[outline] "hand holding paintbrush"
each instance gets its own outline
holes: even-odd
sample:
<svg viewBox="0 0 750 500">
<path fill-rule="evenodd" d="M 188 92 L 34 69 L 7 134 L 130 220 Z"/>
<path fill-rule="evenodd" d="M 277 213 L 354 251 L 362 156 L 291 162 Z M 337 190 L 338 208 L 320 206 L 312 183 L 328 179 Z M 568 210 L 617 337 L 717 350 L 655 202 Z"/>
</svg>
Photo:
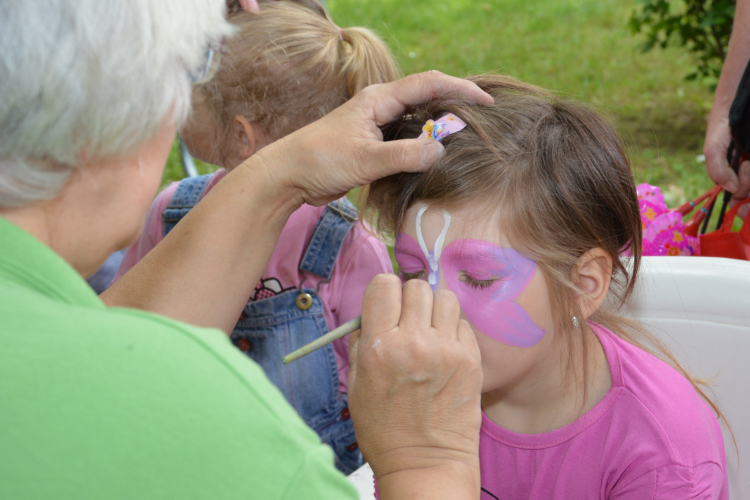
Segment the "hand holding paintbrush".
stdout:
<svg viewBox="0 0 750 500">
<path fill-rule="evenodd" d="M 370 283 L 364 294 L 361 329 L 354 332 L 349 341 L 350 363 L 348 391 L 348 403 L 360 448 L 377 477 L 381 499 L 410 498 L 421 497 L 435 499 L 478 498 L 480 482 L 478 452 L 481 412 L 480 395 L 482 383 L 481 359 L 476 339 L 469 324 L 461 319 L 458 301 L 453 293 L 443 289 L 434 294 L 426 281 L 411 280 L 403 286 L 395 275 L 379 275 Z"/>
</svg>

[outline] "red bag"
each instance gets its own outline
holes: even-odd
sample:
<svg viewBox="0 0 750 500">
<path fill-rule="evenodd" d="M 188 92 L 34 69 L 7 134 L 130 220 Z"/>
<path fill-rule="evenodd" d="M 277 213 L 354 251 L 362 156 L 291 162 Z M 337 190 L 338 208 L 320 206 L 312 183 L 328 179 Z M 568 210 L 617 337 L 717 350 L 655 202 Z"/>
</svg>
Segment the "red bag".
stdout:
<svg viewBox="0 0 750 500">
<path fill-rule="evenodd" d="M 742 229 L 738 232 L 732 232 L 732 226 L 735 218 L 740 207 L 746 203 L 750 202 L 750 198 L 742 201 L 735 205 L 727 214 L 720 228 L 710 233 L 700 235 L 700 256 L 734 258 L 732 259 L 749 260 L 750 252 L 750 212 L 743 222 Z"/>
</svg>

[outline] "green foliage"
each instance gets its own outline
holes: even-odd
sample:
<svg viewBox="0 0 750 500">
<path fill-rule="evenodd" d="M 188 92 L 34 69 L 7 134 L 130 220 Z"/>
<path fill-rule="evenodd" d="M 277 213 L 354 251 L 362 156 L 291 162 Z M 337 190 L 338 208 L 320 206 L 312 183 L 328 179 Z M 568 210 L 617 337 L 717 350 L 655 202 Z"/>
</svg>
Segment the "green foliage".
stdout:
<svg viewBox="0 0 750 500">
<path fill-rule="evenodd" d="M 716 85 L 725 57 L 731 33 L 736 0 L 640 0 L 641 9 L 632 12 L 629 22 L 632 33 L 644 32 L 647 38 L 642 48 L 645 53 L 657 46 L 664 48 L 673 43 L 685 48 L 695 56 L 696 68 L 687 74 L 686 79 L 690 80 L 701 79 L 713 89 Z"/>
<path fill-rule="evenodd" d="M 180 156 L 179 139 L 176 137 L 167 160 L 161 183 L 160 190 L 165 188 L 175 181 L 178 181 L 185 177 L 185 173 L 183 167 Z M 196 169 L 200 175 L 211 173 L 217 170 L 220 167 L 205 163 L 199 160 L 195 159 Z"/>
</svg>

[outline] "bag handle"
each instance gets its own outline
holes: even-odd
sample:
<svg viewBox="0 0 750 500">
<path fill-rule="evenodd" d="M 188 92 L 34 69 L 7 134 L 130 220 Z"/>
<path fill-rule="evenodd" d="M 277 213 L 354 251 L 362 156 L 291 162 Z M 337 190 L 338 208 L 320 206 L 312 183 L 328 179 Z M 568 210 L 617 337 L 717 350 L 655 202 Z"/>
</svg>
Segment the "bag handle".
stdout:
<svg viewBox="0 0 750 500">
<path fill-rule="evenodd" d="M 750 198 L 746 198 L 748 199 L 743 200 L 730 209 L 725 218 L 721 227 L 718 231 L 719 232 L 727 233 L 731 232 L 734 220 L 737 214 L 740 207 L 745 204 L 750 202 Z"/>
<path fill-rule="evenodd" d="M 710 217 L 710 213 L 717 198 L 722 189 L 722 186 L 716 186 L 710 190 L 709 190 L 707 199 L 702 208 L 695 213 L 695 214 L 685 226 L 685 234 L 693 237 L 697 237 L 700 225 L 707 217 Z"/>
<path fill-rule="evenodd" d="M 713 194 L 717 190 L 717 186 L 713 187 L 695 199 L 684 204 L 674 211 L 678 212 L 684 216 L 691 212 L 702 202 Z"/>
</svg>

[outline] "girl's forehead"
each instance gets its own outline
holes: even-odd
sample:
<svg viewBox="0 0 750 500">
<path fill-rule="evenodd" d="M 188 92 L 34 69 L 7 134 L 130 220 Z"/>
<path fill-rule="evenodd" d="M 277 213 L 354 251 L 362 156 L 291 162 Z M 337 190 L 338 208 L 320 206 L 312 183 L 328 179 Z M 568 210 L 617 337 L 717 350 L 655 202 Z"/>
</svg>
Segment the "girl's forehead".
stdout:
<svg viewBox="0 0 750 500">
<path fill-rule="evenodd" d="M 501 230 L 499 210 L 490 210 L 480 207 L 451 207 L 421 202 L 417 202 L 408 209 L 401 230 L 417 240 L 417 217 L 422 208 L 427 208 L 421 216 L 420 225 L 423 238 L 428 250 L 432 251 L 435 242 L 448 222 L 449 226 L 445 235 L 444 246 L 458 240 L 470 239 L 486 241 L 502 247 L 508 247 L 508 241 Z M 450 217 L 444 217 L 446 212 Z"/>
</svg>

